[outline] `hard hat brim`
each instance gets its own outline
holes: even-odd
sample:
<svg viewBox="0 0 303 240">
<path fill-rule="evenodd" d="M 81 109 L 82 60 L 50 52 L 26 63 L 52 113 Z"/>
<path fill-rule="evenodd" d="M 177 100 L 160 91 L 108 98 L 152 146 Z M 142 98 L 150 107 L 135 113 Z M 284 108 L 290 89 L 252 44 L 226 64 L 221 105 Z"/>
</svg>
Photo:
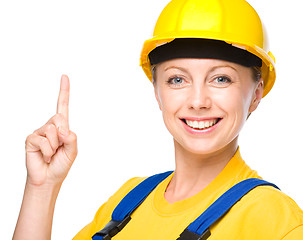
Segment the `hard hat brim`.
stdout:
<svg viewBox="0 0 303 240">
<path fill-rule="evenodd" d="M 239 48 L 243 49 L 259 57 L 262 61 L 262 65 L 261 69 L 262 73 L 262 77 L 264 84 L 263 97 L 265 97 L 272 88 L 274 84 L 276 76 L 275 69 L 275 60 L 271 52 L 266 53 L 263 49 L 255 45 L 247 43 L 239 43 L 231 39 L 214 38 L 214 33 L 210 33 L 209 39 L 204 31 L 203 36 L 204 39 L 220 40 Z M 202 38 L 195 35 L 183 35 L 181 36 L 175 36 L 174 38 L 165 36 L 157 36 L 145 41 L 143 47 L 141 54 L 140 60 L 140 64 L 149 80 L 152 81 L 152 77 L 151 66 L 148 55 L 153 50 L 157 47 L 170 42 L 177 38 Z M 171 33 L 170 36 L 173 36 L 173 33 Z"/>
</svg>

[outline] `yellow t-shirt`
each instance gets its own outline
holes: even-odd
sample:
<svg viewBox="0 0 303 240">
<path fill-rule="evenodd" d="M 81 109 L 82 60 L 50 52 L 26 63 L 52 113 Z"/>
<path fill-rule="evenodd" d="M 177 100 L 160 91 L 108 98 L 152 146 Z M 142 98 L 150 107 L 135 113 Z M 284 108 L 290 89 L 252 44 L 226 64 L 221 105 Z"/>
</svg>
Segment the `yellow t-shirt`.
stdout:
<svg viewBox="0 0 303 240">
<path fill-rule="evenodd" d="M 241 158 L 238 150 L 223 170 L 209 185 L 196 195 L 187 199 L 170 204 L 165 200 L 164 195 L 166 188 L 172 177 L 171 175 L 156 187 L 156 188 L 134 212 L 131 216 L 131 220 L 122 231 L 111 239 L 116 240 L 176 240 L 186 227 L 192 222 L 218 198 L 226 191 L 240 181 L 250 178 L 260 178 L 257 173 L 249 168 Z M 298 240 L 303 239 L 303 212 L 292 199 L 280 191 L 270 186 L 259 186 L 251 191 L 246 195 L 221 219 L 210 228 L 211 235 L 207 240 Z M 111 219 L 111 213 L 124 196 L 146 178 L 133 178 L 128 181 L 104 204 L 100 208 L 97 212 L 92 222 L 82 229 L 72 240 L 90 240 L 93 235 L 104 227 Z"/>
</svg>

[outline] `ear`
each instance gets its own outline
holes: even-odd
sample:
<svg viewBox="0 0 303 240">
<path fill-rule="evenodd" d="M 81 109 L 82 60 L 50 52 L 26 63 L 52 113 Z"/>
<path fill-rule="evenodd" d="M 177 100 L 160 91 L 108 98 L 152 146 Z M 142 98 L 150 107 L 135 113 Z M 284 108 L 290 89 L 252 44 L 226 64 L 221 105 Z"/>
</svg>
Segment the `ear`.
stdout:
<svg viewBox="0 0 303 240">
<path fill-rule="evenodd" d="M 158 89 L 157 88 L 157 84 L 154 83 L 153 86 L 154 84 L 154 91 L 155 97 L 157 101 L 160 111 L 162 111 L 160 98 L 159 97 Z"/>
<path fill-rule="evenodd" d="M 263 95 L 264 83 L 262 78 L 261 78 L 256 86 L 255 91 L 254 89 L 254 94 L 252 99 L 251 104 L 249 108 L 249 113 L 251 113 L 256 110 L 261 100 Z"/>
</svg>

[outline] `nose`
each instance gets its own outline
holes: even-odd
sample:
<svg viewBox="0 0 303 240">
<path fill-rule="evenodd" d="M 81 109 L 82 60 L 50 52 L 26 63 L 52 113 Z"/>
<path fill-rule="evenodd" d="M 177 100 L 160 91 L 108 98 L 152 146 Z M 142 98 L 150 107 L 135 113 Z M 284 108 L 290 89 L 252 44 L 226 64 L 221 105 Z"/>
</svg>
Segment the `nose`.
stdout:
<svg viewBox="0 0 303 240">
<path fill-rule="evenodd" d="M 210 108 L 212 104 L 211 95 L 209 90 L 206 85 L 205 87 L 203 84 L 203 86 L 199 85 L 200 86 L 194 86 L 193 84 L 192 88 L 188 101 L 188 105 L 190 109 L 200 110 L 203 109 L 208 109 Z"/>
</svg>

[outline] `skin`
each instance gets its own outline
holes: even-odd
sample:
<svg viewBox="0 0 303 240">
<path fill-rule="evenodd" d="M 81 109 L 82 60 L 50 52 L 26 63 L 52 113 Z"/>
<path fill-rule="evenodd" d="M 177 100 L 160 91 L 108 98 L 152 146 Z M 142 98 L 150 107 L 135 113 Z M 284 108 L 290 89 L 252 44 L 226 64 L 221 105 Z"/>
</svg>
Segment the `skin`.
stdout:
<svg viewBox="0 0 303 240">
<path fill-rule="evenodd" d="M 176 171 L 165 193 L 166 200 L 171 203 L 185 199 L 194 195 L 200 191 L 206 186 L 220 173 L 236 151 L 238 145 L 237 141 L 239 133 L 249 114 L 256 109 L 262 97 L 263 89 L 263 81 L 256 82 L 252 80 L 251 70 L 240 65 L 219 60 L 199 59 L 174 59 L 157 65 L 157 79 L 154 85 L 155 95 L 163 116 L 164 121 L 174 140 L 175 149 Z M 43 126 L 27 137 L 26 142 L 26 156 L 27 178 L 22 205 L 14 234 L 13 240 L 51 239 L 52 222 L 55 204 L 61 186 L 77 155 L 77 137 L 69 128 L 69 119 L 68 114 L 70 87 L 68 76 L 62 75 L 56 114 Z M 191 117 L 201 117 L 209 119 L 217 118 L 221 119 L 217 126 L 212 132 L 201 134 L 193 134 L 185 130 L 184 124 L 180 119 Z M 226 81 L 227 77 L 232 82 Z"/>
<path fill-rule="evenodd" d="M 256 82 L 252 78 L 251 69 L 237 64 L 221 60 L 205 59 L 173 59 L 159 64 L 156 68 L 156 80 L 154 84 L 155 95 L 160 109 L 162 112 L 164 123 L 174 139 L 176 167 L 175 174 L 166 191 L 165 196 L 166 200 L 171 203 L 185 199 L 198 193 L 204 188 L 220 173 L 237 150 L 238 144 L 238 136 L 249 114 L 253 112 L 257 107 L 262 97 L 263 89 L 263 81 Z M 221 119 L 214 131 L 202 134 L 194 134 L 186 131 L 182 119 L 190 119 L 192 118 L 215 119 Z"/>
<path fill-rule="evenodd" d="M 13 238 L 14 240 L 41 239 L 51 239 L 52 222 L 55 204 L 60 188 L 77 155 L 77 139 L 76 134 L 69 130 L 68 113 L 70 85 L 68 77 L 64 74 L 61 79 L 60 90 L 57 105 L 57 112 L 46 124 L 27 137 L 26 142 L 26 156 L 27 178 L 22 205 Z"/>
</svg>

